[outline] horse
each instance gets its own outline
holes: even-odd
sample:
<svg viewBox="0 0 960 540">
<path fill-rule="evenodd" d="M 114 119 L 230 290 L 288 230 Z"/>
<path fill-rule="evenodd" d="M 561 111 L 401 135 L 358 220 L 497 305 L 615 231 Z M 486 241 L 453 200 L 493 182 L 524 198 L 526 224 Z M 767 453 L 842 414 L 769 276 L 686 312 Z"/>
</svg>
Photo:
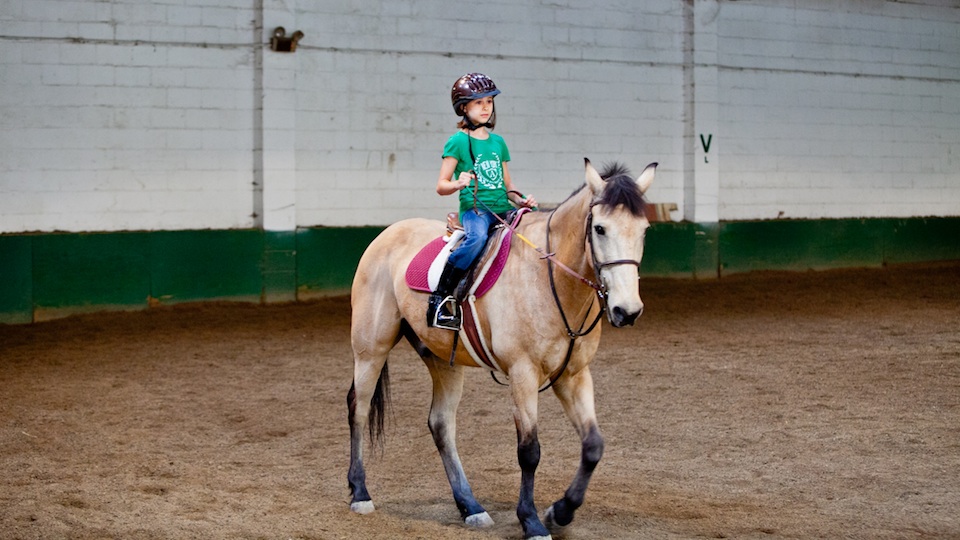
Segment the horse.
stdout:
<svg viewBox="0 0 960 540">
<path fill-rule="evenodd" d="M 657 163 L 651 163 L 635 180 L 622 164 L 609 165 L 601 175 L 585 158 L 585 183 L 551 212 L 530 212 L 515 228 L 509 256 L 498 281 L 474 306 L 482 333 L 496 361 L 496 369 L 477 363 L 451 330 L 426 326 L 427 293 L 412 290 L 405 282 L 405 269 L 421 247 L 446 232 L 444 223 L 415 217 L 394 223 L 374 239 L 360 258 L 351 289 L 351 341 L 354 358 L 354 376 L 347 398 L 350 433 L 350 462 L 348 475 L 352 511 L 363 515 L 376 509 L 366 486 L 363 459 L 364 432 L 382 445 L 385 409 L 389 399 L 388 353 L 403 337 L 411 344 L 428 368 L 434 388 L 427 422 L 463 520 L 470 527 L 492 526 L 492 518 L 475 498 L 461 464 L 456 444 L 456 414 L 463 390 L 464 367 L 482 367 L 507 379 L 513 401 L 521 482 L 516 512 L 526 539 L 544 539 L 572 522 L 575 512 L 582 504 L 591 477 L 605 449 L 595 413 L 593 382 L 589 366 L 599 346 L 603 313 L 614 328 L 633 324 L 644 308 L 639 291 L 639 268 L 649 221 L 644 212 L 644 194 L 654 179 Z M 539 391 L 551 386 L 581 441 L 580 464 L 566 492 L 539 517 L 533 500 L 535 472 L 541 458 L 537 432 Z M 547 248 L 539 247 L 531 239 L 544 242 Z"/>
</svg>

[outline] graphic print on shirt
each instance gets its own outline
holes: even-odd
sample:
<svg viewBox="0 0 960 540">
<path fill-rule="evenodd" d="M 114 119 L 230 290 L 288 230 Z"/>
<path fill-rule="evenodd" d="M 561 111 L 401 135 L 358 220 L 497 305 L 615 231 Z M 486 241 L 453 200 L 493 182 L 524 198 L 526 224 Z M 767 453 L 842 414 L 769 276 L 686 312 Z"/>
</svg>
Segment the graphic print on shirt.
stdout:
<svg viewBox="0 0 960 540">
<path fill-rule="evenodd" d="M 493 152 L 488 154 L 480 154 L 476 156 L 475 171 L 479 184 L 485 189 L 503 189 L 503 179 L 501 159 L 498 153 Z"/>
</svg>

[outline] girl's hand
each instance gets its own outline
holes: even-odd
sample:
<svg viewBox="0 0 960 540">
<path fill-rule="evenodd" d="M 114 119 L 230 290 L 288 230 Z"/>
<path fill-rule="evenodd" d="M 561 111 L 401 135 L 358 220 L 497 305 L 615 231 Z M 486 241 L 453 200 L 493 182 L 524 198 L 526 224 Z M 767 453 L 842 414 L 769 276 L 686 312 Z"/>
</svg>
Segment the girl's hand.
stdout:
<svg viewBox="0 0 960 540">
<path fill-rule="evenodd" d="M 455 182 L 457 190 L 461 190 L 469 186 L 471 182 L 475 177 L 473 173 L 466 171 L 461 172 L 458 178 Z"/>
<path fill-rule="evenodd" d="M 536 199 L 532 195 L 528 195 L 527 197 L 520 200 L 521 206 L 529 208 L 534 208 L 538 206 Z"/>
</svg>

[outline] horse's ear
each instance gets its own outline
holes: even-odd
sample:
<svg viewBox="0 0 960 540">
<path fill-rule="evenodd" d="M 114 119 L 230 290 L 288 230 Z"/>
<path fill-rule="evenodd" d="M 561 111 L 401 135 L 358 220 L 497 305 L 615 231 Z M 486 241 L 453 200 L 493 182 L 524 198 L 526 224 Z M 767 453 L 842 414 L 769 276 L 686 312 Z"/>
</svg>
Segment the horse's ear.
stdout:
<svg viewBox="0 0 960 540">
<path fill-rule="evenodd" d="M 652 183 L 654 179 L 656 167 L 659 165 L 656 161 L 648 165 L 637 179 L 636 181 L 641 192 L 641 193 L 645 193 Z"/>
<path fill-rule="evenodd" d="M 585 171 L 586 183 L 590 188 L 594 195 L 599 195 L 604 190 L 604 182 L 603 180 L 593 166 L 588 158 L 584 158 L 585 164 Z"/>
</svg>

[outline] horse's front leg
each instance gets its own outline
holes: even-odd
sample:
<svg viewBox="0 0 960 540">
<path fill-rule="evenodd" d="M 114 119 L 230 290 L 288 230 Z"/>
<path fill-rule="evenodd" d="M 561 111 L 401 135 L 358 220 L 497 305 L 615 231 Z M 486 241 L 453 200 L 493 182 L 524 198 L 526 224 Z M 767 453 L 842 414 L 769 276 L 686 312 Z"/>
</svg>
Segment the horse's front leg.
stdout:
<svg viewBox="0 0 960 540">
<path fill-rule="evenodd" d="M 516 366 L 510 372 L 511 385 L 515 406 L 515 418 L 518 440 L 518 459 L 521 470 L 521 483 L 517 511 L 517 515 L 527 540 L 536 539 L 550 539 L 550 533 L 538 517 L 534 499 L 535 474 L 540 460 L 540 446 L 537 433 L 538 411 L 538 391 L 539 383 L 534 369 L 523 369 Z"/>
<path fill-rule="evenodd" d="M 443 465 L 451 487 L 456 504 L 466 525 L 473 527 L 488 527 L 494 523 L 487 512 L 476 500 L 462 467 L 456 445 L 456 413 L 462 396 L 463 384 L 463 367 L 458 365 L 451 366 L 436 356 L 431 355 L 423 357 L 433 379 L 433 397 L 428 421 L 428 425 L 441 457 Z"/>
<path fill-rule="evenodd" d="M 567 415 L 573 424 L 581 439 L 581 461 L 573 480 L 562 498 L 553 503 L 545 514 L 545 520 L 550 527 L 568 525 L 574 519 L 574 513 L 583 503 L 586 491 L 594 470 L 602 456 L 604 445 L 597 423 L 594 405 L 594 397 L 592 377 L 587 367 L 574 375 L 561 377 L 553 387 L 555 393 L 561 402 Z"/>
</svg>

